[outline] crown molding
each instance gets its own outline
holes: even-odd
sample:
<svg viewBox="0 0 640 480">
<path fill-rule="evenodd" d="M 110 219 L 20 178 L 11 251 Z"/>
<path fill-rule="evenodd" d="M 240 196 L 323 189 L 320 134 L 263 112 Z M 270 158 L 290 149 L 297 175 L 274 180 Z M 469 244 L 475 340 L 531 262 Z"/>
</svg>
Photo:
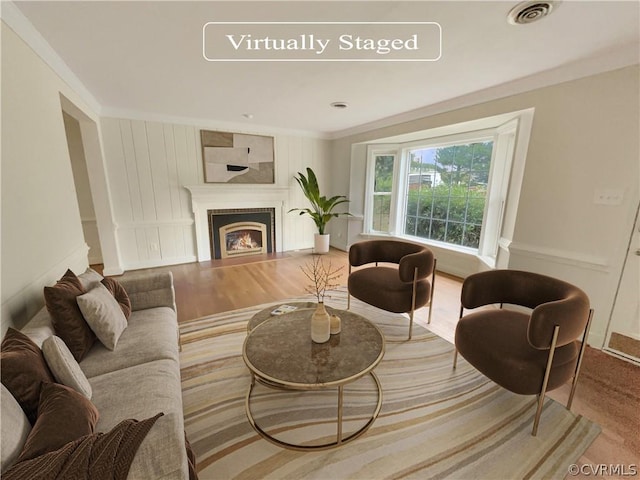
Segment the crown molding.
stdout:
<svg viewBox="0 0 640 480">
<path fill-rule="evenodd" d="M 101 110 L 101 117 L 107 117 L 120 119 L 135 120 L 191 126 L 203 129 L 209 129 L 251 134 L 284 135 L 307 137 L 327 140 L 331 139 L 330 134 L 322 132 L 283 128 L 246 122 L 232 122 L 219 120 L 208 118 L 202 118 L 186 117 L 124 109 L 106 107 Z"/>
<path fill-rule="evenodd" d="M 448 100 L 353 127 L 329 133 L 329 137 L 334 140 L 404 123 L 455 110 L 551 86 L 640 64 L 639 57 L 639 49 L 637 44 L 632 43 L 614 52 L 607 52 L 599 56 L 577 61 L 549 70 L 464 95 Z"/>
<path fill-rule="evenodd" d="M 8 0 L 2 0 L 0 7 L 0 17 L 5 24 L 12 30 L 78 95 L 96 114 L 100 115 L 102 109 L 101 105 L 81 81 L 47 41 L 12 1 Z"/>
</svg>

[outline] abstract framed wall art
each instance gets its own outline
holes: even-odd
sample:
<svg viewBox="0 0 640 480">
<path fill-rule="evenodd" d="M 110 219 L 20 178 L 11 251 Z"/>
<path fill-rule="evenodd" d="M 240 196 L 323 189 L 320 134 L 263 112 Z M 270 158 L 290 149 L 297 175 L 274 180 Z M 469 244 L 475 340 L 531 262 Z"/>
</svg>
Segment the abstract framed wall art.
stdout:
<svg viewBox="0 0 640 480">
<path fill-rule="evenodd" d="M 275 180 L 274 173 L 274 139 L 270 136 L 253 135 L 237 133 L 201 130 L 201 137 L 204 177 L 205 183 L 273 184 Z"/>
</svg>

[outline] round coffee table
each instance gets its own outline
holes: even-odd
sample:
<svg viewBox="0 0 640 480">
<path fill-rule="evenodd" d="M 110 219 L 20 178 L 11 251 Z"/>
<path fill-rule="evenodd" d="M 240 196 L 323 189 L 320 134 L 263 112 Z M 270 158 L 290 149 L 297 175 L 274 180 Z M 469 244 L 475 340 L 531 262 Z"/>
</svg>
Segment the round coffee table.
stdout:
<svg viewBox="0 0 640 480">
<path fill-rule="evenodd" d="M 246 413 L 251 425 L 257 433 L 270 442 L 285 448 L 307 451 L 333 448 L 353 440 L 367 431 L 379 414 L 382 402 L 382 391 L 380 383 L 373 370 L 383 358 L 385 347 L 385 340 L 379 329 L 364 317 L 348 311 L 335 311 L 342 318 L 341 332 L 322 344 L 317 344 L 311 341 L 311 317 L 315 308 L 299 308 L 292 312 L 262 320 L 249 331 L 243 346 L 243 358 L 252 376 L 245 403 Z M 256 422 L 251 411 L 251 397 L 256 381 L 266 386 L 283 390 L 320 390 L 336 388 L 338 394 L 337 433 L 335 441 L 317 445 L 299 445 L 277 439 L 262 429 Z M 377 401 L 373 413 L 363 427 L 345 437 L 342 432 L 343 414 L 343 387 L 367 374 L 373 378 L 377 391 Z"/>
</svg>

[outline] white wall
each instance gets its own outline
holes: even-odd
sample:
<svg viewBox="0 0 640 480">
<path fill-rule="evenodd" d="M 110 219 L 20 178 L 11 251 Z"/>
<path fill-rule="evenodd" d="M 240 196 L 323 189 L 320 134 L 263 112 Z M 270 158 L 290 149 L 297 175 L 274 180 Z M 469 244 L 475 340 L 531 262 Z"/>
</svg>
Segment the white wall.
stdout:
<svg viewBox="0 0 640 480">
<path fill-rule="evenodd" d="M 535 111 L 519 205 L 515 223 L 508 267 L 540 272 L 559 277 L 576 284 L 587 292 L 596 311 L 590 341 L 593 346 L 601 347 L 613 304 L 616 283 L 620 275 L 630 228 L 639 199 L 639 133 L 640 129 L 639 66 L 633 66 L 500 99 L 336 140 L 333 147 L 333 172 L 339 172 L 339 165 L 350 165 L 352 179 L 351 183 L 339 173 L 333 176 L 333 182 L 338 188 L 347 189 L 356 206 L 362 202 L 365 187 L 361 152 L 355 144 L 415 131 L 439 127 L 533 107 Z M 594 205 L 594 192 L 602 188 L 623 190 L 624 198 L 619 206 Z M 350 231 L 348 225 L 358 227 L 357 221 L 334 224 L 344 238 L 351 242 L 358 239 L 358 231 Z"/>
<path fill-rule="evenodd" d="M 2 312 L 2 333 L 11 325 L 19 326 L 36 312 L 43 304 L 42 286 L 54 283 L 68 267 L 81 274 L 87 264 L 87 249 L 84 239 L 65 133 L 60 96 L 61 92 L 92 118 L 96 119 L 95 114 L 74 91 L 15 34 L 6 24 L 2 21 L 1 42 L 2 72 L 1 87 L 2 119 L 2 199 L 2 252 L 1 256 Z"/>
<path fill-rule="evenodd" d="M 194 221 L 190 195 L 185 186 L 204 185 L 199 127 L 193 126 L 125 119 L 103 118 L 101 124 L 104 151 L 122 266 L 125 270 L 197 261 Z M 253 186 L 260 190 L 289 187 L 288 208 L 308 205 L 293 178 L 297 171 L 303 171 L 308 166 L 313 167 L 322 182 L 329 168 L 329 141 L 292 135 L 276 134 L 275 139 L 275 184 Z M 310 220 L 291 213 L 284 217 L 282 246 L 284 250 L 311 248 L 313 244 L 314 225 Z M 236 199 L 244 202 L 251 193 L 245 185 L 228 185 L 206 184 L 212 191 L 226 191 L 226 200 Z M 212 130 L 214 126 L 201 127 Z M 257 134 L 265 132 L 243 132 Z"/>
</svg>

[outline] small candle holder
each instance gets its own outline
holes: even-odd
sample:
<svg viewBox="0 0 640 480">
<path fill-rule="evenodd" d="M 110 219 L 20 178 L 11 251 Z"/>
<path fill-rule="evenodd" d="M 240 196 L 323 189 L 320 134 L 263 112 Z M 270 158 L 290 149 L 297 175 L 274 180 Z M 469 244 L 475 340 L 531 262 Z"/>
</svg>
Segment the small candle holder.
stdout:
<svg viewBox="0 0 640 480">
<path fill-rule="evenodd" d="M 331 335 L 337 334 L 341 332 L 341 320 L 339 316 L 335 315 L 331 315 L 330 320 L 330 334 L 333 334 Z"/>
</svg>

